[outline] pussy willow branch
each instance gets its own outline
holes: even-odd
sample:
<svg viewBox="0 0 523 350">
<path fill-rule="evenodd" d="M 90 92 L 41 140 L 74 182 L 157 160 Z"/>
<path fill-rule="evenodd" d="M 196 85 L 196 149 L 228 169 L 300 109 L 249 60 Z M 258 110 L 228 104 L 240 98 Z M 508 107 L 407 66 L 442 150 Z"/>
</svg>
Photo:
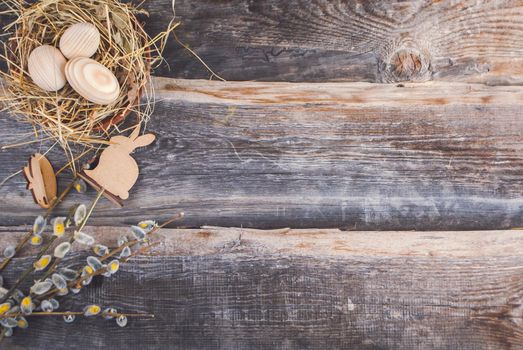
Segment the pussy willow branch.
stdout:
<svg viewBox="0 0 523 350">
<path fill-rule="evenodd" d="M 75 172 L 73 178 L 66 188 L 62 192 L 58 197 L 53 199 L 50 206 L 44 215 L 44 219 L 48 219 L 57 205 L 59 205 L 70 192 L 73 188 L 75 183 L 79 178 L 78 173 Z M 15 254 L 10 258 L 5 258 L 0 265 L 0 273 L 6 268 L 9 263 L 19 252 L 27 243 L 33 234 L 33 228 L 20 240 L 15 249 Z M 88 150 L 81 153 L 75 160 L 79 160 L 92 150 Z M 54 175 L 57 175 L 63 171 L 67 166 L 67 165 L 57 171 Z"/>
<path fill-rule="evenodd" d="M 70 192 L 73 189 L 75 181 L 77 180 L 77 175 L 73 179 L 60 195 L 60 196 L 52 200 L 51 205 L 47 210 L 44 216 L 45 219 L 49 218 L 56 206 L 63 201 L 63 200 Z M 17 245 L 15 249 L 15 255 L 10 258 L 5 258 L 0 265 L 0 272 L 2 272 L 7 266 L 14 256 L 19 253 L 19 252 L 27 243 L 33 234 L 34 232 L 32 228 L 20 241 Z"/>
<path fill-rule="evenodd" d="M 176 214 L 166 221 L 160 225 L 159 226 L 155 226 L 148 234 L 150 235 L 150 234 L 154 233 L 160 229 L 161 229 L 173 222 L 183 218 L 185 214 L 183 213 L 185 212 L 181 212 Z"/>
<path fill-rule="evenodd" d="M 82 282 L 87 280 L 90 278 L 101 275 L 108 271 L 108 267 L 102 268 L 89 275 L 82 277 L 80 277 L 74 281 L 70 281 L 67 285 L 69 287 L 81 286 Z M 160 244 L 160 242 L 155 242 L 143 247 L 129 256 L 120 260 L 123 264 L 135 256 L 143 253 L 147 251 Z M 41 300 L 49 298 L 53 296 L 61 290 L 55 288 L 41 295 L 34 300 Z M 142 242 L 137 240 L 133 241 L 133 245 Z M 99 260 L 101 261 L 106 260 L 103 257 Z"/>
<path fill-rule="evenodd" d="M 117 254 L 122 251 L 126 246 L 131 247 L 141 242 L 140 240 L 133 240 L 128 242 L 127 242 L 109 252 L 109 253 L 101 257 L 100 260 L 102 262 Z M 175 215 L 160 225 L 156 226 L 147 233 L 149 236 L 153 234 L 167 225 L 184 217 L 184 213 L 182 212 Z"/>
<path fill-rule="evenodd" d="M 35 270 L 34 263 L 26 269 L 15 283 L 4 296 L 0 300 L 0 304 L 5 303 L 23 281 Z M 93 201 L 85 217 L 79 226 L 83 228 L 88 219 L 102 195 L 104 191 L 100 191 L 97 196 Z M 48 243 L 44 246 L 42 248 L 35 258 L 34 262 L 38 261 L 49 249 L 57 238 L 54 234 L 50 239 Z"/>
<path fill-rule="evenodd" d="M 91 277 L 97 276 L 102 274 L 106 272 L 108 268 L 103 268 L 96 271 L 93 274 L 82 277 L 79 277 L 75 280 L 68 282 L 67 287 L 74 287 L 80 285 L 83 281 L 87 280 Z M 106 260 L 115 255 L 121 251 L 127 246 L 131 247 L 141 242 L 138 240 L 132 240 L 134 241 L 127 242 L 99 259 L 102 262 Z M 42 300 L 50 297 L 61 291 L 57 288 L 55 288 L 41 295 L 34 299 L 37 300 Z M 77 271 L 78 274 L 81 274 L 83 268 Z"/>
<path fill-rule="evenodd" d="M 83 230 L 88 219 L 91 215 L 96 205 L 100 199 L 103 194 L 105 190 L 102 189 L 102 190 L 98 192 L 97 196 L 94 201 L 86 215 L 86 217 L 82 221 L 79 226 L 75 228 L 75 230 L 79 231 Z M 39 279 L 44 280 L 52 274 L 56 269 L 58 265 L 62 260 L 62 258 L 55 258 L 53 262 L 46 272 L 46 273 Z M 74 234 L 74 229 L 68 241 L 71 245 L 73 243 L 75 239 Z"/>
<path fill-rule="evenodd" d="M 11 318 L 15 318 L 21 316 L 25 317 L 40 316 L 66 316 L 71 315 L 80 316 L 84 315 L 84 312 L 65 311 L 61 312 L 56 312 L 33 312 L 29 315 L 25 315 L 22 313 L 16 313 L 5 315 L 0 315 L 0 319 Z M 117 313 L 107 313 L 96 315 L 97 316 L 106 316 L 106 315 L 114 317 L 118 317 L 122 316 L 129 317 L 135 317 L 154 318 L 155 316 L 154 314 L 140 313 L 121 313 L 115 312 Z"/>
<path fill-rule="evenodd" d="M 127 247 L 131 247 L 143 241 L 137 240 L 133 240 L 122 245 L 111 252 L 100 258 L 101 261 L 105 261 Z M 83 315 L 83 312 L 34 312 L 31 316 L 55 316 L 78 315 Z M 120 259 L 123 264 L 135 256 L 143 253 L 160 244 L 160 242 L 154 242 L 134 252 L 126 258 Z M 68 283 L 68 287 L 80 285 L 83 281 L 106 272 L 108 268 L 107 267 L 96 271 L 91 275 L 83 277 Z M 183 212 L 177 214 L 162 224 L 153 228 L 148 234 L 149 235 L 154 233 L 171 223 L 183 217 L 184 213 Z M 109 313 L 108 315 L 115 317 L 123 316 L 130 317 L 144 317 L 155 318 L 154 314 L 128 313 L 130 314 L 122 313 Z M 97 197 L 88 213 L 80 226 L 82 230 L 88 218 L 91 214 L 97 202 L 103 193 L 102 190 Z M 60 291 L 58 289 L 54 289 L 38 297 L 38 299 L 43 299 L 54 295 Z M 0 319 L 7 317 L 14 317 L 21 316 L 21 314 L 12 314 L 8 315 L 0 316 Z M 3 330 L 0 334 L 0 343 L 6 335 L 6 330 Z"/>
</svg>

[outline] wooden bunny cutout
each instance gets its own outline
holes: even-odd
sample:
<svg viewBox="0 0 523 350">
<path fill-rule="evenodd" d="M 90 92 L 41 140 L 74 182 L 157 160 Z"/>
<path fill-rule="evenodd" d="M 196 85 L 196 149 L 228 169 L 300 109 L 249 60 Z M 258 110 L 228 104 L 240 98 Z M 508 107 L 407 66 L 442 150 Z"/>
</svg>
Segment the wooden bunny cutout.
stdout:
<svg viewBox="0 0 523 350">
<path fill-rule="evenodd" d="M 137 163 L 130 154 L 137 148 L 149 145 L 155 140 L 155 135 L 151 134 L 146 134 L 139 137 L 140 128 L 139 124 L 133 131 L 129 137 L 121 136 L 115 136 L 110 139 L 110 145 L 102 152 L 97 165 L 93 170 L 85 170 L 79 175 L 86 181 L 99 190 L 104 190 L 107 197 L 117 204 L 122 206 L 121 200 L 126 200 L 129 196 L 129 191 L 133 186 L 138 178 L 139 170 Z"/>
</svg>

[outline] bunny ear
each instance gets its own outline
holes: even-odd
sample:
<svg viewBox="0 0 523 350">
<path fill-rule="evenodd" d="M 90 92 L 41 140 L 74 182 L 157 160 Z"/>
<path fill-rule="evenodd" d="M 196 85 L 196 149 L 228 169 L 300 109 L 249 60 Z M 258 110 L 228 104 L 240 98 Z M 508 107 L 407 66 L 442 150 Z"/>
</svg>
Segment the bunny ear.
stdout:
<svg viewBox="0 0 523 350">
<path fill-rule="evenodd" d="M 154 134 L 146 134 L 141 136 L 140 136 L 134 140 L 133 144 L 135 148 L 140 147 L 146 146 L 152 143 L 155 139 L 156 138 Z"/>
<path fill-rule="evenodd" d="M 135 129 L 134 129 L 129 137 L 132 140 L 136 140 L 139 135 L 140 129 L 140 124 L 138 124 Z"/>
</svg>

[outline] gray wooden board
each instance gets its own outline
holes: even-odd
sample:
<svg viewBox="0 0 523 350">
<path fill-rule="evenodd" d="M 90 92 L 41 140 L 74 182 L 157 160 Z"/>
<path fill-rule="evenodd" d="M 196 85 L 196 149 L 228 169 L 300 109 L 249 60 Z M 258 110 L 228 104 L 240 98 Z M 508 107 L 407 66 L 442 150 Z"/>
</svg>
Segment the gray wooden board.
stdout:
<svg viewBox="0 0 523 350">
<path fill-rule="evenodd" d="M 155 79 L 158 103 L 147 128 L 159 136 L 154 145 L 137 151 L 135 155 L 142 173 L 123 210 L 103 201 L 95 213 L 93 223 L 115 225 L 135 222 L 145 217 L 164 219 L 183 209 L 187 215 L 184 225 L 191 227 L 210 225 L 268 228 L 283 227 L 338 227 L 354 230 L 433 230 L 502 229 L 523 225 L 523 153 L 523 125 L 520 116 L 523 87 L 487 87 L 481 84 L 447 83 L 410 84 L 403 87 L 355 83 L 309 84 L 259 83 L 222 83 L 192 80 Z M 22 174 L 4 183 L 0 190 L 2 200 L 1 223 L 9 225 L 27 224 L 40 212 L 25 189 Z M 0 179 L 20 170 L 31 153 L 39 149 L 38 144 L 0 151 Z M 0 138 L 5 145 L 31 139 L 31 133 L 24 139 L 19 136 L 32 130 L 3 115 L 0 121 Z M 48 156 L 61 167 L 62 151 L 58 149 Z M 68 203 L 90 200 L 94 194 L 77 196 Z M 65 186 L 67 179 L 60 179 L 61 187 Z"/>
<path fill-rule="evenodd" d="M 113 349 L 473 349 L 522 349 L 523 340 L 521 299 L 523 268 L 521 231 L 469 232 L 459 235 L 454 232 L 409 233 L 397 232 L 385 236 L 378 232 L 357 232 L 349 234 L 334 230 L 261 231 L 234 229 L 206 228 L 199 230 L 167 230 L 162 233 L 165 245 L 149 256 L 142 256 L 122 266 L 118 274 L 109 279 L 99 279 L 79 294 L 62 301 L 62 309 L 77 310 L 90 302 L 115 307 L 120 311 L 154 313 L 155 320 L 131 319 L 127 328 L 121 329 L 112 321 L 80 318 L 68 326 L 59 318 L 29 318 L 30 328 L 18 331 L 1 345 L 6 349 Z M 111 245 L 123 229 L 105 227 L 100 229 L 86 228 L 103 243 Z M 20 257 L 4 276 L 8 284 L 29 262 L 28 257 Z M 25 228 L 2 229 L 1 247 L 18 238 Z M 68 263 L 82 264 L 86 252 L 76 251 Z"/>
<path fill-rule="evenodd" d="M 218 1 L 210 0 L 176 0 L 176 14 L 182 25 L 179 31 L 180 38 L 199 54 L 207 63 L 228 80 L 311 81 L 343 80 L 348 81 L 390 82 L 409 80 L 479 80 L 493 84 L 521 84 L 523 68 L 521 57 L 523 51 L 520 29 L 523 11 L 519 2 L 502 0 L 488 1 L 415 1 L 407 2 L 385 1 L 279 0 L 261 1 L 239 0 Z M 205 78 L 210 75 L 180 46 L 172 42 L 167 48 L 165 56 L 171 70 L 164 66 L 155 75 L 185 78 Z M 160 31 L 172 17 L 171 0 L 147 1 L 145 5 L 152 16 L 147 29 L 153 33 Z"/>
<path fill-rule="evenodd" d="M 251 0 L 175 0 L 176 19 L 183 23 L 177 32 L 181 40 L 198 53 L 200 57 L 227 80 L 302 81 L 341 81 L 392 82 L 415 80 L 479 81 L 491 84 L 521 84 L 523 80 L 523 45 L 520 40 L 523 9 L 518 1 L 497 0 L 487 1 L 462 0 L 458 1 L 404 1 L 282 0 L 255 1 Z M 167 64 L 156 70 L 155 75 L 182 78 L 208 78 L 209 74 L 198 61 L 174 40 L 170 40 L 165 53 Z M 144 19 L 147 31 L 152 35 L 164 30 L 173 17 L 171 0 L 148 0 L 143 7 L 150 12 L 150 18 Z M 9 20 L 0 16 L 3 24 Z"/>
<path fill-rule="evenodd" d="M 197 52 L 212 67 L 227 80 L 312 81 L 342 80 L 347 81 L 390 82 L 417 80 L 457 80 L 480 81 L 492 84 L 521 84 L 523 80 L 523 45 L 520 40 L 523 9 L 520 2 L 503 0 L 485 1 L 415 1 L 271 0 L 267 1 L 235 0 L 220 1 L 210 0 L 176 0 L 176 14 L 182 25 L 178 31 L 180 39 Z M 171 67 L 163 66 L 155 75 L 185 78 L 205 78 L 209 76 L 205 69 L 178 44 L 171 42 L 167 48 L 165 56 Z M 171 0 L 146 1 L 145 7 L 152 14 L 147 29 L 152 33 L 159 32 L 172 17 Z"/>
<path fill-rule="evenodd" d="M 182 23 L 177 35 L 228 80 L 388 82 L 440 80 L 447 83 L 409 85 L 224 83 L 155 79 L 159 101 L 147 129 L 159 135 L 154 146 L 135 152 L 142 174 L 124 210 L 102 201 L 89 224 L 122 226 L 146 218 L 164 219 L 183 209 L 187 218 L 176 226 L 198 227 L 202 225 L 273 227 L 337 227 L 354 230 L 428 230 L 499 229 L 523 225 L 523 156 L 521 111 L 523 72 L 521 33 L 523 10 L 519 1 L 442 1 L 436 2 L 324 1 L 176 0 L 176 12 Z M 489 232 L 406 232 L 277 231 L 270 233 L 250 230 L 208 228 L 191 231 L 166 231 L 161 248 L 124 266 L 115 280 L 97 280 L 94 286 L 62 305 L 76 310 L 93 301 L 125 311 L 153 312 L 155 320 L 132 320 L 126 330 L 109 321 L 79 319 L 70 326 L 57 319 L 30 319 L 31 327 L 2 344 L 1 349 L 74 348 L 195 349 L 523 349 L 521 231 Z M 7 225 L 28 224 L 41 212 L 33 203 L 20 175 L 0 186 L 0 224 Z M 181 47 L 170 40 L 165 53 L 167 64 L 154 71 L 156 76 L 206 79 L 210 74 Z M 0 150 L 0 181 L 22 167 L 30 154 L 49 145 L 36 145 Z M 144 3 L 151 14 L 146 27 L 151 35 L 163 29 L 171 18 L 171 0 L 152 0 Z M 31 139 L 31 128 L 0 114 L 0 141 L 3 145 Z M 23 228 L 14 225 L 2 231 L 0 246 L 17 241 Z M 30 260 L 22 256 L 4 275 L 8 285 Z M 119 228 L 99 227 L 96 235 L 114 238 Z M 72 196 L 66 204 L 90 201 L 92 193 Z M 71 261 L 80 265 L 86 253 L 76 249 Z M 48 155 L 58 166 L 63 155 L 56 149 Z"/>
<path fill-rule="evenodd" d="M 272 256 L 220 256 L 205 257 L 170 257 L 142 258 L 123 268 L 115 280 L 94 281 L 92 287 L 72 302 L 62 302 L 65 309 L 78 310 L 87 304 L 96 302 L 125 311 L 153 312 L 157 317 L 153 320 L 131 320 L 128 328 L 121 329 L 112 321 L 80 319 L 73 325 L 66 325 L 61 318 L 30 319 L 30 329 L 17 331 L 14 337 L 4 342 L 8 349 L 40 349 L 48 347 L 55 349 L 97 349 L 101 348 L 124 349 L 353 349 L 522 349 L 523 334 L 520 327 L 521 310 L 510 306 L 511 301 L 520 303 L 521 281 L 509 283 L 514 276 L 523 274 L 521 258 L 501 259 L 446 260 L 406 259 L 329 259 L 314 257 L 291 258 Z M 16 260 L 19 266 L 27 266 L 27 261 Z"/>
</svg>

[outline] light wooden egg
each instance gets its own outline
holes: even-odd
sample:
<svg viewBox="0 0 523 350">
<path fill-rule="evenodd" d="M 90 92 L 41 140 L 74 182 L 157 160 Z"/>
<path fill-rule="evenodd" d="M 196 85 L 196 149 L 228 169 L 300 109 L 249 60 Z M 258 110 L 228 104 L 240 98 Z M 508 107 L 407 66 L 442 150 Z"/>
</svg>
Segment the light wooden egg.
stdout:
<svg viewBox="0 0 523 350">
<path fill-rule="evenodd" d="M 35 84 L 44 90 L 49 91 L 56 91 L 64 87 L 66 80 L 64 71 L 66 63 L 66 59 L 59 50 L 54 47 L 47 45 L 43 45 L 34 49 L 29 56 L 28 61 L 28 71 L 30 76 Z"/>
<path fill-rule="evenodd" d="M 70 59 L 78 57 L 92 57 L 96 52 L 100 44 L 100 34 L 97 28 L 92 23 L 78 23 L 71 26 L 65 31 L 60 39 L 59 45 L 60 49 L 64 56 Z"/>
<path fill-rule="evenodd" d="M 69 61 L 66 65 L 65 72 L 67 80 L 71 86 L 76 92 L 89 101 L 97 104 L 106 105 L 115 101 L 118 97 L 120 93 L 120 86 L 118 81 L 114 74 L 107 68 L 101 64 L 89 58 L 82 57 L 78 57 Z"/>
</svg>

